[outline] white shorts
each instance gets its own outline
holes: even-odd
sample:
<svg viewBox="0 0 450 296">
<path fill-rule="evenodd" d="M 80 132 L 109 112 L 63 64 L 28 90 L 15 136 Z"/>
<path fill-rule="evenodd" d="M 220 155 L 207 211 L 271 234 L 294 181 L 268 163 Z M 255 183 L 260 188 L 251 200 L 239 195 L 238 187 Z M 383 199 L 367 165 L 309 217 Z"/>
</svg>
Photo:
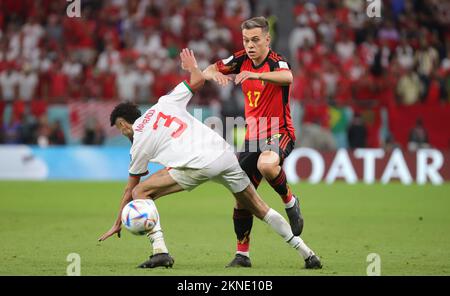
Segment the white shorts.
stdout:
<svg viewBox="0 0 450 296">
<path fill-rule="evenodd" d="M 241 168 L 237 159 L 234 153 L 230 151 L 227 151 L 206 167 L 201 169 L 181 168 L 172 168 L 167 171 L 173 179 L 185 190 L 190 191 L 199 185 L 209 180 L 222 184 L 233 193 L 241 192 L 251 183 L 246 173 Z"/>
</svg>

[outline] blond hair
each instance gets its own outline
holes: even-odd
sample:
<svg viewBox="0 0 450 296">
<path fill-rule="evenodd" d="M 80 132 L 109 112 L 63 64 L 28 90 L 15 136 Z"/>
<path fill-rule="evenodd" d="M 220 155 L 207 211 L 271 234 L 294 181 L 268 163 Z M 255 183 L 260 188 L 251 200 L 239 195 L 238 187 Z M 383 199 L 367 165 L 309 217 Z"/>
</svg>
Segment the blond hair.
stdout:
<svg viewBox="0 0 450 296">
<path fill-rule="evenodd" d="M 241 24 L 241 28 L 242 30 L 246 29 L 261 28 L 261 29 L 264 33 L 268 33 L 269 31 L 269 24 L 266 18 L 262 16 L 258 16 L 260 17 L 254 17 L 245 21 Z"/>
</svg>

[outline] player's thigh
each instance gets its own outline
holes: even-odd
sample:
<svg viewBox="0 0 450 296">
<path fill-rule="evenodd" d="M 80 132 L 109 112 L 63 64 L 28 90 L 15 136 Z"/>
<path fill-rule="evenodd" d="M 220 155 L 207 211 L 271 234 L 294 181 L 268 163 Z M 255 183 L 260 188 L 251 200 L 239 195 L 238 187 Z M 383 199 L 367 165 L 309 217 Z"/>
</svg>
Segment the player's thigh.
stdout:
<svg viewBox="0 0 450 296">
<path fill-rule="evenodd" d="M 262 179 L 262 176 L 257 167 L 258 159 L 260 155 L 260 152 L 254 152 L 244 151 L 239 154 L 238 158 L 239 164 L 240 166 L 250 179 L 255 188 L 259 188 L 258 187 Z"/>
<path fill-rule="evenodd" d="M 155 198 L 172 193 L 182 191 L 183 189 L 172 177 L 169 173 L 167 169 L 161 169 L 142 182 L 137 185 L 133 192 L 133 197 L 136 198 L 148 197 Z"/>
<path fill-rule="evenodd" d="M 200 185 L 211 179 L 209 170 L 207 168 L 199 169 L 195 169 L 186 168 L 182 169 L 173 169 L 169 170 L 169 173 L 173 179 L 182 189 L 187 191 L 191 191 Z"/>
<path fill-rule="evenodd" d="M 261 154 L 258 159 L 257 164 L 259 170 L 264 170 L 262 169 L 270 170 L 282 165 L 286 157 L 290 154 L 294 147 L 294 143 L 291 137 L 287 134 L 282 134 L 281 137 L 272 140 L 271 143 L 265 145 L 261 148 L 262 150 Z"/>
<path fill-rule="evenodd" d="M 184 191 L 184 187 L 183 189 L 179 184 L 175 184 L 164 188 L 162 188 L 158 190 L 152 195 L 152 199 L 155 200 L 161 197 L 178 192 L 183 191 Z"/>
<path fill-rule="evenodd" d="M 247 186 L 251 183 L 249 178 L 240 166 L 235 154 L 231 152 L 227 152 L 214 162 L 213 167 L 211 171 L 215 171 L 214 175 L 211 179 L 223 185 L 230 191 L 233 193 L 244 191 Z"/>
<path fill-rule="evenodd" d="M 233 194 L 235 198 L 236 202 L 236 209 L 247 209 L 258 218 L 263 219 L 268 210 L 268 206 L 260 197 L 257 192 L 255 188 L 248 177 L 239 165 L 235 159 L 230 158 L 224 160 L 231 165 L 219 176 L 221 178 L 222 182 Z"/>
</svg>

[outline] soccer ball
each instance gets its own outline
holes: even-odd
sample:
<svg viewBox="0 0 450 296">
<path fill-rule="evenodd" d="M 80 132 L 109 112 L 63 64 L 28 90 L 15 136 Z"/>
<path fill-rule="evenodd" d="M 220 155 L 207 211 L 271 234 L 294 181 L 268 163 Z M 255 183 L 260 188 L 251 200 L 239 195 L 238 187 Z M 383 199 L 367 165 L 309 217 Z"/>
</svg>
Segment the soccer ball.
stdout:
<svg viewBox="0 0 450 296">
<path fill-rule="evenodd" d="M 130 202 L 123 208 L 121 217 L 123 226 L 132 233 L 136 235 L 144 235 L 151 231 L 155 226 L 159 218 L 158 212 L 154 203 L 153 200 L 147 199 L 138 199 Z"/>
</svg>

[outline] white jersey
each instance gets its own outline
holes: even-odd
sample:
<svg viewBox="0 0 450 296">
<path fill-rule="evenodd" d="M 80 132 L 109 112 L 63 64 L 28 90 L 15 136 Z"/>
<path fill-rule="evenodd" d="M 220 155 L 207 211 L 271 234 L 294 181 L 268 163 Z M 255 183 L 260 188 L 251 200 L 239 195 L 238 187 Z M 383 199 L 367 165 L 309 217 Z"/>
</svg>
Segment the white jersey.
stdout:
<svg viewBox="0 0 450 296">
<path fill-rule="evenodd" d="M 176 86 L 170 93 L 159 98 L 159 101 L 144 114 L 134 122 L 133 127 L 134 134 L 132 147 L 130 151 L 131 157 L 131 161 L 129 171 L 130 175 L 145 175 L 147 171 L 148 162 L 157 162 L 167 167 L 176 168 L 185 168 L 200 169 L 205 167 L 217 159 L 227 151 L 232 151 L 231 147 L 221 136 L 211 129 L 195 118 L 186 110 L 186 106 L 193 94 L 188 84 L 184 81 Z"/>
</svg>

